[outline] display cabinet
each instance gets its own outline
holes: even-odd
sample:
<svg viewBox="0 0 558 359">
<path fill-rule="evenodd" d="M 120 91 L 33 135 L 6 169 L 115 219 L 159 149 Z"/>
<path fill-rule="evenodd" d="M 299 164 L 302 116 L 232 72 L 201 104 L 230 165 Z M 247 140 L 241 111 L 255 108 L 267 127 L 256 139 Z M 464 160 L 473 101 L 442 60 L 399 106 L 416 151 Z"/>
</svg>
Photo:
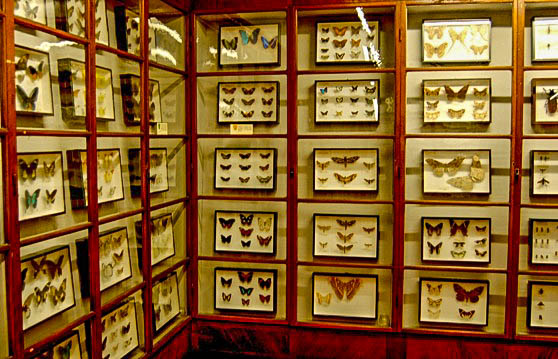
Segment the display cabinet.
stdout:
<svg viewBox="0 0 558 359">
<path fill-rule="evenodd" d="M 176 332 L 185 329 L 190 319 L 186 289 L 189 269 L 187 210 L 190 204 L 188 196 L 189 118 L 185 100 L 188 92 L 188 34 L 190 2 L 143 0 L 124 3 L 104 0 L 94 2 L 49 0 L 7 2 L 0 9 L 1 45 L 1 103 L 2 183 L 8 181 L 15 190 L 2 194 L 2 219 L 0 247 L 1 317 L 0 357 L 101 358 L 149 356 L 158 351 Z M 173 296 L 161 294 L 170 277 Z M 121 48 L 122 36 L 132 47 Z M 11 257 L 9 271 L 4 260 Z"/>
</svg>

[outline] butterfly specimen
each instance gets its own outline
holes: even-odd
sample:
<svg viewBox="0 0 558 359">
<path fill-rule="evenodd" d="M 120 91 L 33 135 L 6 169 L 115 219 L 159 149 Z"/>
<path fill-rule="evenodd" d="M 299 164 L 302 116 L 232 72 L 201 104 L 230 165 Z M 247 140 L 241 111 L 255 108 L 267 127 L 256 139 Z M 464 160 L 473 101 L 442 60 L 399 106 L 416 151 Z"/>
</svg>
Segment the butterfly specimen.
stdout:
<svg viewBox="0 0 558 359">
<path fill-rule="evenodd" d="M 326 98 L 322 98 L 321 101 L 322 104 L 324 105 L 328 103 L 328 99 Z M 327 111 L 326 110 L 325 115 L 327 115 Z"/>
<path fill-rule="evenodd" d="M 339 36 L 344 36 L 348 28 L 348 26 L 343 26 L 345 27 L 339 28 L 334 26 L 332 29 L 336 36 L 341 37 Z"/>
<path fill-rule="evenodd" d="M 239 168 L 243 171 L 246 171 L 250 169 L 251 167 L 251 165 L 243 165 L 239 164 Z"/>
<path fill-rule="evenodd" d="M 376 180 L 372 178 L 371 179 L 367 178 L 366 178 L 362 179 L 369 185 L 370 185 Z"/>
<path fill-rule="evenodd" d="M 439 116 L 440 112 L 438 111 L 434 112 L 426 113 L 425 116 L 427 120 L 436 120 Z"/>
<path fill-rule="evenodd" d="M 427 109 L 429 111 L 437 110 L 436 109 L 439 103 L 439 99 L 438 101 L 432 102 L 426 101 Z"/>
<path fill-rule="evenodd" d="M 353 226 L 356 222 L 356 220 L 348 220 L 336 219 L 336 222 L 346 230 L 349 227 Z"/>
<path fill-rule="evenodd" d="M 450 236 L 455 236 L 459 231 L 461 232 L 463 236 L 467 236 L 468 232 L 468 226 L 470 222 L 469 220 L 465 220 L 464 222 L 459 225 L 452 219 L 449 220 L 450 224 Z"/>
<path fill-rule="evenodd" d="M 232 166 L 231 164 L 227 165 L 220 164 L 221 169 L 225 170 L 229 170 Z"/>
<path fill-rule="evenodd" d="M 70 359 L 72 345 L 72 341 L 70 340 L 67 344 L 62 346 L 62 345 L 57 347 L 57 351 L 58 355 L 61 359 Z"/>
<path fill-rule="evenodd" d="M 228 182 L 230 179 L 230 177 L 225 177 L 221 176 L 220 179 L 225 182 Z"/>
<path fill-rule="evenodd" d="M 247 183 L 250 179 L 250 177 L 239 177 L 239 181 L 242 183 Z"/>
<path fill-rule="evenodd" d="M 263 237 L 259 235 L 257 235 L 257 238 L 261 246 L 267 246 L 271 242 L 272 236 Z"/>
<path fill-rule="evenodd" d="M 264 118 L 268 118 L 272 116 L 273 112 L 274 111 L 267 111 L 269 112 L 262 111 L 261 112 L 264 117 Z"/>
<path fill-rule="evenodd" d="M 354 233 L 351 233 L 346 235 L 340 232 L 337 232 L 337 235 L 339 239 L 346 243 L 348 241 L 352 239 L 354 235 Z"/>
<path fill-rule="evenodd" d="M 32 8 L 29 1 L 27 1 L 23 4 L 23 8 L 25 12 L 25 17 L 29 19 L 36 19 L 37 17 L 39 6 L 33 7 Z"/>
<path fill-rule="evenodd" d="M 342 60 L 344 58 L 345 54 L 346 53 L 337 53 L 336 51 L 335 55 L 337 60 Z"/>
<path fill-rule="evenodd" d="M 248 306 L 250 302 L 250 299 L 242 299 L 242 305 L 244 306 Z"/>
<path fill-rule="evenodd" d="M 483 238 L 485 239 L 477 240 L 475 241 L 475 245 L 480 246 L 482 246 L 486 245 L 487 241 L 487 238 Z"/>
<path fill-rule="evenodd" d="M 340 182 L 344 184 L 347 184 L 351 182 L 357 177 L 357 173 L 354 173 L 350 175 L 346 176 L 344 176 L 336 172 L 335 171 L 334 175 L 336 179 Z"/>
<path fill-rule="evenodd" d="M 277 45 L 278 41 L 278 36 L 276 36 L 270 40 L 269 40 L 263 36 L 261 36 L 261 41 L 264 48 L 265 49 L 270 48 L 274 49 Z"/>
<path fill-rule="evenodd" d="M 222 88 L 222 89 L 225 93 L 226 94 L 234 94 L 234 92 L 235 92 L 237 88 L 235 87 L 231 88 Z"/>
<path fill-rule="evenodd" d="M 319 90 L 322 95 L 323 95 L 328 92 L 328 88 L 326 87 L 324 88 L 320 88 Z"/>
<path fill-rule="evenodd" d="M 274 86 L 273 86 L 266 88 L 267 87 L 262 87 L 262 91 L 265 93 L 270 93 L 274 90 Z"/>
<path fill-rule="evenodd" d="M 452 109 L 448 109 L 448 114 L 451 119 L 461 119 L 461 118 L 465 112 L 465 109 L 457 110 Z"/>
<path fill-rule="evenodd" d="M 227 295 L 223 292 L 222 293 L 222 297 L 223 301 L 228 302 L 230 302 L 232 295 L 232 293 L 231 293 Z"/>
<path fill-rule="evenodd" d="M 352 58 L 356 58 L 359 57 L 359 56 L 361 52 L 360 50 L 356 51 L 352 51 L 351 49 L 351 56 Z"/>
<path fill-rule="evenodd" d="M 249 100 L 241 99 L 243 100 L 241 100 L 244 105 L 248 106 L 252 105 L 255 101 L 255 99 L 253 98 Z"/>
<path fill-rule="evenodd" d="M 332 40 L 333 45 L 337 48 L 342 48 L 346 45 L 347 41 L 347 39 L 343 40 Z"/>
<path fill-rule="evenodd" d="M 317 225 L 318 229 L 322 231 L 324 233 L 330 230 L 331 228 L 331 226 Z"/>
<path fill-rule="evenodd" d="M 56 189 L 51 192 L 48 191 L 50 190 L 46 190 L 46 198 L 47 204 L 53 204 L 55 201 L 57 190 L 58 189 Z"/>
<path fill-rule="evenodd" d="M 36 171 L 38 166 L 39 160 L 37 159 L 33 160 L 29 165 L 24 159 L 19 159 L 18 163 L 21 171 L 21 177 L 24 181 L 27 179 L 34 180 L 36 177 Z"/>
<path fill-rule="evenodd" d="M 52 301 L 54 305 L 64 302 L 64 301 L 66 297 L 66 287 L 67 279 L 64 279 L 58 289 L 56 287 L 52 286 L 50 288 L 50 296 Z"/>
<path fill-rule="evenodd" d="M 258 283 L 261 288 L 265 290 L 265 289 L 269 289 L 271 286 L 272 280 L 273 279 L 269 278 L 265 280 L 262 278 L 258 278 Z"/>
<path fill-rule="evenodd" d="M 122 335 L 126 335 L 130 330 L 131 326 L 131 323 L 129 323 L 125 326 L 122 326 L 121 331 Z"/>
<path fill-rule="evenodd" d="M 328 178 L 322 178 L 318 177 L 317 179 L 323 184 L 327 182 L 328 180 Z"/>
<path fill-rule="evenodd" d="M 271 153 L 272 152 L 267 152 L 269 153 L 260 153 L 260 157 L 263 159 L 266 159 L 270 157 Z"/>
<path fill-rule="evenodd" d="M 39 88 L 37 87 L 33 88 L 30 93 L 29 96 L 22 87 L 18 85 L 16 85 L 16 90 L 18 98 L 24 111 L 34 111 L 36 108 L 36 103 L 38 98 Z"/>
<path fill-rule="evenodd" d="M 350 98 L 352 104 L 353 103 L 357 103 L 359 99 L 358 97 L 356 98 Z"/>
<path fill-rule="evenodd" d="M 458 155 L 451 161 L 447 163 L 443 163 L 439 161 L 429 158 L 425 160 L 428 165 L 433 169 L 433 174 L 438 177 L 443 176 L 445 170 L 448 174 L 448 175 L 452 176 L 456 174 L 465 158 L 466 157 Z"/>
<path fill-rule="evenodd" d="M 239 214 L 242 225 L 248 226 L 251 225 L 254 217 L 254 214 L 247 215 L 241 214 Z"/>
<path fill-rule="evenodd" d="M 353 247 L 352 243 L 351 245 L 344 246 L 340 244 L 337 244 L 337 248 L 344 254 L 345 254 L 353 248 Z"/>
<path fill-rule="evenodd" d="M 272 218 L 264 219 L 260 217 L 258 217 L 258 224 L 260 231 L 266 232 L 270 230 L 272 221 Z"/>
<path fill-rule="evenodd" d="M 333 294 L 329 293 L 326 295 L 322 295 L 321 293 L 317 292 L 316 293 L 318 304 L 323 305 L 329 305 L 331 300 L 332 295 Z"/>
<path fill-rule="evenodd" d="M 49 282 L 41 289 L 37 287 L 34 288 L 34 297 L 37 304 L 38 305 L 42 304 L 40 303 L 45 303 L 48 297 L 49 292 L 50 288 L 50 282 Z"/>
<path fill-rule="evenodd" d="M 479 301 L 479 297 L 483 292 L 485 287 L 481 286 L 477 287 L 470 291 L 467 291 L 457 283 L 454 283 L 453 286 L 454 290 L 456 293 L 456 300 L 460 302 L 467 302 L 476 303 Z"/>
<path fill-rule="evenodd" d="M 253 230 L 253 228 L 247 229 L 245 229 L 241 227 L 239 227 L 240 232 L 243 238 L 244 237 L 248 237 L 252 234 Z"/>
<path fill-rule="evenodd" d="M 361 39 L 355 40 L 356 39 L 351 39 L 351 47 L 356 47 L 360 46 Z"/>
<path fill-rule="evenodd" d="M 339 103 L 343 103 L 343 99 L 344 101 L 343 97 L 336 97 L 336 102 Z"/>
<path fill-rule="evenodd" d="M 235 99 L 236 98 L 232 98 L 228 100 L 227 99 L 223 99 L 223 100 L 226 104 L 230 106 L 231 105 L 234 103 Z"/>
<path fill-rule="evenodd" d="M 465 46 L 465 38 L 469 29 L 466 28 L 459 33 L 454 30 L 455 29 L 450 28 L 448 32 L 450 36 L 452 43 L 451 47 L 453 47 L 456 42 L 461 42 L 462 45 Z"/>
<path fill-rule="evenodd" d="M 363 231 L 364 231 L 368 234 L 373 233 L 371 232 L 375 231 L 376 228 L 374 227 L 366 228 L 368 227 L 362 227 Z"/>
<path fill-rule="evenodd" d="M 238 275 L 241 282 L 245 282 L 247 283 L 251 282 L 253 276 L 253 272 L 247 272 L 237 271 Z M 232 278 L 231 279 L 232 281 Z"/>
<path fill-rule="evenodd" d="M 44 163 L 43 170 L 45 174 L 45 177 L 52 177 L 54 176 L 56 167 L 55 166 L 56 161 L 55 159 L 49 166 L 46 162 L 42 162 Z"/>
<path fill-rule="evenodd" d="M 31 195 L 28 191 L 29 190 L 25 190 L 25 202 L 26 210 L 30 208 L 31 207 L 36 208 L 37 206 L 40 189 L 35 190 Z"/>
<path fill-rule="evenodd" d="M 241 295 L 243 295 L 250 296 L 254 289 L 255 288 L 246 288 L 242 286 L 239 286 L 240 291 Z"/>
<path fill-rule="evenodd" d="M 462 251 L 460 252 L 451 250 L 453 251 L 450 252 L 453 258 L 460 259 L 464 258 L 466 251 Z"/>
<path fill-rule="evenodd" d="M 487 252 L 488 251 L 480 251 L 477 249 L 475 249 L 475 254 L 478 256 L 482 257 L 486 256 Z"/>
<path fill-rule="evenodd" d="M 439 255 L 440 254 L 440 250 L 443 243 L 443 242 L 438 243 L 440 244 L 434 245 L 428 241 L 427 243 L 430 254 L 435 254 Z"/>
<path fill-rule="evenodd" d="M 223 39 L 221 40 L 223 47 L 227 50 L 236 50 L 237 48 L 238 41 L 238 37 L 234 37 L 233 39 L 229 40 Z"/>
<path fill-rule="evenodd" d="M 485 112 L 481 113 L 479 112 L 474 112 L 473 115 L 474 119 L 477 120 L 483 120 L 487 117 L 488 113 L 489 112 Z"/>
<path fill-rule="evenodd" d="M 269 303 L 271 298 L 271 295 L 263 296 L 265 295 L 260 294 L 259 297 L 260 301 L 265 304 L 265 303 Z"/>
<path fill-rule="evenodd" d="M 263 106 L 264 105 L 268 105 L 266 106 L 272 105 L 274 99 L 272 98 L 271 98 L 267 100 L 263 98 L 261 98 Z"/>
<path fill-rule="evenodd" d="M 336 116 L 342 116 L 343 115 L 343 111 L 336 111 Z"/>
<path fill-rule="evenodd" d="M 328 243 L 326 242 L 319 242 L 320 246 L 323 248 L 325 248 L 326 247 Z"/>
<path fill-rule="evenodd" d="M 475 310 L 467 311 L 462 310 L 464 309 L 459 308 L 459 314 L 461 318 L 467 319 L 471 319 L 473 316 L 475 312 Z"/>
<path fill-rule="evenodd" d="M 343 164 L 345 168 L 346 168 L 348 164 L 352 164 L 356 162 L 360 157 L 361 156 L 355 156 L 349 157 L 345 156 L 343 157 L 331 157 L 331 160 L 336 163 L 339 164 Z"/>
<path fill-rule="evenodd" d="M 270 182 L 270 180 L 274 177 L 270 176 L 264 177 L 258 175 L 257 177 L 256 175 L 256 177 L 260 183 L 265 183 L 263 184 Z"/>
<path fill-rule="evenodd" d="M 251 157 L 251 153 L 250 152 L 248 153 L 239 153 L 239 157 L 242 159 L 249 159 Z"/>
<path fill-rule="evenodd" d="M 424 43 L 424 48 L 426 52 L 427 57 L 432 58 L 435 54 L 438 58 L 442 58 L 445 54 L 448 44 L 449 43 L 445 42 L 438 46 L 437 47 L 429 43 Z"/>
<path fill-rule="evenodd" d="M 442 300 L 442 298 L 438 299 L 439 300 L 434 300 L 431 298 L 427 297 L 428 305 L 431 307 L 437 308 L 440 307 Z"/>
<path fill-rule="evenodd" d="M 465 242 L 453 242 L 455 248 L 463 248 L 465 244 Z"/>
<path fill-rule="evenodd" d="M 482 55 L 483 52 L 487 49 L 488 49 L 488 45 L 479 46 L 473 45 L 471 45 L 470 48 L 476 56 L 477 55 Z"/>
<path fill-rule="evenodd" d="M 327 43 L 329 41 L 329 37 L 327 38 L 320 38 L 322 43 Z"/>
<path fill-rule="evenodd" d="M 253 30 L 253 31 L 250 35 L 244 30 L 239 30 L 239 32 L 241 36 L 243 44 L 246 45 L 249 43 L 256 44 L 257 40 L 258 40 L 258 36 L 261 30 L 260 28 L 257 28 Z"/>
<path fill-rule="evenodd" d="M 428 26 L 430 27 L 425 27 L 424 29 L 427 33 L 428 34 L 428 38 L 431 40 L 435 38 L 441 39 L 443 35 L 445 27 L 446 26 Z"/>
<path fill-rule="evenodd" d="M 447 85 L 444 85 L 445 92 L 447 97 L 448 101 L 463 100 L 465 99 L 469 86 L 469 84 L 467 84 L 457 91 L 457 92 L 453 91 L 451 87 Z"/>
<path fill-rule="evenodd" d="M 336 277 L 330 277 L 329 282 L 333 290 L 335 295 L 341 300 L 342 300 L 346 293 L 347 300 L 351 300 L 356 294 L 362 283 L 360 278 L 354 278 L 346 282 L 344 282 L 340 279 Z"/>
<path fill-rule="evenodd" d="M 251 243 L 250 239 L 249 241 L 242 241 L 241 239 L 241 244 L 243 248 L 246 247 L 250 247 Z"/>
<path fill-rule="evenodd" d="M 442 288 L 442 284 L 437 285 L 435 286 L 429 283 L 427 283 L 427 288 L 430 295 L 432 295 L 439 296 Z"/>
<path fill-rule="evenodd" d="M 252 95 L 254 92 L 256 88 L 254 87 L 252 88 L 242 88 L 242 92 L 246 95 Z"/>
<path fill-rule="evenodd" d="M 241 112 L 242 116 L 245 118 L 250 118 L 254 115 L 254 111 L 253 110 L 248 112 L 242 111 Z"/>
<path fill-rule="evenodd" d="M 488 88 L 484 88 L 484 90 L 479 90 L 476 88 L 474 88 L 473 91 L 474 96 L 477 97 L 482 97 L 486 96 L 488 92 Z"/>
<path fill-rule="evenodd" d="M 474 101 L 473 106 L 475 111 L 480 110 L 481 110 L 485 107 L 486 101 Z"/>
<path fill-rule="evenodd" d="M 441 311 L 442 310 L 434 310 L 428 309 L 428 312 L 431 317 L 436 318 L 438 317 Z"/>
<path fill-rule="evenodd" d="M 426 87 L 424 89 L 425 96 L 439 96 L 441 88 L 442 87 L 439 87 L 435 89 L 430 89 Z"/>
<path fill-rule="evenodd" d="M 224 277 L 221 277 L 221 285 L 224 287 L 230 287 L 232 283 L 233 278 L 230 278 L 226 280 Z"/>
</svg>

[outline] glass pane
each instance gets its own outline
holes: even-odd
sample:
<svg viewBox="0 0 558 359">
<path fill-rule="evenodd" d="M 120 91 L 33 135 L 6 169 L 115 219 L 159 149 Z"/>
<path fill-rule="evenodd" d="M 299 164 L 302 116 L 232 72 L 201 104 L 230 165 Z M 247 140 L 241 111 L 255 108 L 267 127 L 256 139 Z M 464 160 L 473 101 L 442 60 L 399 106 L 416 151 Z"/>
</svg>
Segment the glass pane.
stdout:
<svg viewBox="0 0 558 359">
<path fill-rule="evenodd" d="M 151 134 L 163 135 L 170 134 L 186 134 L 186 116 L 188 104 L 184 99 L 187 98 L 187 83 L 186 78 L 178 74 L 150 67 L 149 108 L 149 117 Z"/>
<path fill-rule="evenodd" d="M 153 315 L 154 339 L 155 343 L 167 334 L 186 317 L 187 313 L 186 306 L 186 271 L 182 269 L 171 273 L 153 284 L 152 292 L 153 300 Z"/>
<path fill-rule="evenodd" d="M 186 141 L 173 139 L 152 139 L 150 142 L 150 178 L 151 206 L 159 204 L 187 196 L 186 183 L 187 174 L 186 161 Z M 132 181 L 134 188 L 139 185 L 139 181 Z M 130 175 L 138 175 L 137 171 L 130 171 Z M 137 163 L 137 156 L 134 155 L 134 163 Z M 134 169 L 138 168 L 137 164 Z"/>
<path fill-rule="evenodd" d="M 186 19 L 182 12 L 174 8 L 159 0 L 149 0 L 149 20 L 150 36 L 154 35 L 154 39 L 150 43 L 150 60 L 157 62 L 161 64 L 182 69 L 186 68 L 185 42 L 189 39 L 186 35 Z"/>
<path fill-rule="evenodd" d="M 82 46 L 39 31 L 30 32 L 17 25 L 15 33 L 16 50 L 15 54 L 16 70 L 16 102 L 17 126 L 21 128 L 29 128 L 65 130 L 85 130 L 86 93 L 85 88 L 84 48 Z"/>
<path fill-rule="evenodd" d="M 188 228 L 186 224 L 187 212 L 184 204 L 178 204 L 155 211 L 151 212 L 151 262 L 153 267 L 153 275 L 156 275 L 171 266 L 186 258 L 186 236 Z M 136 225 L 136 232 L 139 233 L 139 229 Z"/>
<path fill-rule="evenodd" d="M 90 311 L 90 302 L 83 294 L 89 284 L 78 271 L 80 265 L 77 244 L 82 238 L 87 238 L 87 231 L 80 231 L 71 234 L 26 246 L 21 249 L 22 292 L 23 312 L 22 311 L 25 346 L 28 347 L 65 328 L 67 324 L 76 320 Z"/>
<path fill-rule="evenodd" d="M 54 137 L 20 136 L 17 141 L 18 153 L 18 180 L 20 231 L 21 238 L 70 227 L 87 221 L 87 210 L 77 204 L 74 200 L 80 193 L 75 192 L 75 185 L 78 181 L 75 172 L 71 171 L 72 163 L 67 150 L 71 148 L 81 149 L 85 152 L 85 138 L 69 137 L 60 138 Z"/>
<path fill-rule="evenodd" d="M 102 357 L 119 358 L 125 357 L 134 358 L 139 357 L 144 346 L 144 337 L 143 300 L 140 290 L 113 307 L 102 315 L 103 330 L 102 333 L 103 348 Z"/>
</svg>

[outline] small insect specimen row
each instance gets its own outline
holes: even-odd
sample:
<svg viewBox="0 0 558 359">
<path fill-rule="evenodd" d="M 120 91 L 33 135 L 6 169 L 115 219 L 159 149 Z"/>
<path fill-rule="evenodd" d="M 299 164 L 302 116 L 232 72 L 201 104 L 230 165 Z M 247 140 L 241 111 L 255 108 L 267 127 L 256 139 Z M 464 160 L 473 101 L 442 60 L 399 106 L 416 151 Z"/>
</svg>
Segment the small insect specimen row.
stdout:
<svg viewBox="0 0 558 359">
<path fill-rule="evenodd" d="M 530 231 L 529 235 L 530 239 L 530 263 L 533 264 L 554 265 L 558 264 L 558 220 L 546 219 L 535 219 L 531 218 L 529 221 Z"/>
<path fill-rule="evenodd" d="M 256 149 L 246 148 L 242 149 L 232 148 L 217 148 L 215 154 L 215 188 L 235 188 L 258 189 L 273 189 L 275 185 L 274 177 L 275 173 L 275 149 Z"/>
<path fill-rule="evenodd" d="M 215 308 L 219 310 L 241 310 L 271 312 L 275 312 L 275 289 L 276 271 L 264 270 L 235 269 L 215 268 Z"/>
<path fill-rule="evenodd" d="M 377 190 L 377 171 L 378 149 L 314 149 L 314 190 L 352 190 L 373 191 Z"/>
<path fill-rule="evenodd" d="M 315 214 L 314 217 L 314 256 L 338 256 L 371 258 L 376 259 L 378 254 L 377 241 L 378 243 L 378 229 L 379 217 L 375 216 L 359 215 L 360 216 Z"/>
<path fill-rule="evenodd" d="M 355 80 L 353 81 L 318 81 L 315 83 L 316 93 L 316 123 L 349 122 L 379 122 L 379 80 Z"/>
<path fill-rule="evenodd" d="M 274 245 L 273 240 L 275 236 L 276 216 L 276 212 L 251 212 L 216 211 L 215 214 L 216 221 L 215 226 L 215 251 L 242 252 L 263 253 L 270 254 L 274 254 Z"/>
<path fill-rule="evenodd" d="M 424 123 L 450 122 L 490 122 L 490 80 L 479 79 L 477 80 L 426 80 L 423 82 L 424 92 Z"/>
<path fill-rule="evenodd" d="M 379 21 L 371 21 L 364 25 L 359 22 L 348 22 L 318 23 L 316 37 L 316 63 L 350 63 L 372 61 L 371 48 L 378 52 L 378 43 Z"/>
<path fill-rule="evenodd" d="M 269 48 L 273 49 L 277 46 L 279 39 L 277 35 L 271 39 L 269 39 L 264 36 L 259 36 L 262 29 L 258 27 L 252 30 L 243 29 L 239 30 L 239 32 L 242 42 L 240 43 L 244 46 L 256 45 L 261 38 L 261 44 L 263 49 L 267 49 Z M 239 43 L 238 40 L 238 35 L 229 40 L 225 39 L 221 39 L 222 46 L 227 50 L 236 50 Z"/>
<path fill-rule="evenodd" d="M 491 24 L 490 20 L 425 20 L 422 25 L 423 53 L 423 61 L 426 62 L 486 62 L 490 61 L 490 36 Z"/>
<path fill-rule="evenodd" d="M 278 82 L 242 82 L 240 83 L 219 83 L 218 88 L 218 123 L 249 122 L 278 122 L 279 99 Z"/>
</svg>

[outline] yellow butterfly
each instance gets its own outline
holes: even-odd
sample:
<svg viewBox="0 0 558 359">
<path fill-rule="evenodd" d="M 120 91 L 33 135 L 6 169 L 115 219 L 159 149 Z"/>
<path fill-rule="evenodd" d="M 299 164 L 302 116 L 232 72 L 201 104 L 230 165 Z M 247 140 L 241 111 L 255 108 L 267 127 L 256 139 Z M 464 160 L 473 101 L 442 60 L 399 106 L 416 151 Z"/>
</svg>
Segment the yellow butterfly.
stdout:
<svg viewBox="0 0 558 359">
<path fill-rule="evenodd" d="M 338 173 L 334 173 L 335 178 L 340 182 L 344 183 L 342 184 L 347 184 L 351 182 L 357 177 L 357 173 L 354 173 L 348 176 L 342 176 L 342 175 Z"/>
<path fill-rule="evenodd" d="M 473 93 L 475 97 L 482 97 L 486 96 L 488 92 L 488 88 L 484 88 L 483 90 L 478 90 L 477 88 L 473 88 L 474 92 Z"/>
<path fill-rule="evenodd" d="M 474 112 L 473 115 L 475 120 L 484 120 L 487 116 L 488 112 Z"/>
<path fill-rule="evenodd" d="M 439 39 L 441 39 L 443 35 L 443 32 L 445 28 L 445 26 L 428 26 L 430 27 L 426 27 L 425 30 L 427 33 L 430 40 L 434 39 L 436 37 Z"/>
<path fill-rule="evenodd" d="M 439 117 L 440 111 L 437 111 L 433 112 L 427 112 L 425 115 L 426 119 L 429 120 L 435 120 Z"/>
<path fill-rule="evenodd" d="M 348 28 L 348 26 L 345 26 L 341 28 L 335 27 L 332 28 L 336 36 L 344 36 Z"/>
<path fill-rule="evenodd" d="M 435 54 L 438 58 L 442 58 L 445 54 L 448 44 L 449 43 L 445 42 L 440 45 L 436 47 L 429 43 L 424 43 L 424 48 L 426 52 L 427 58 L 432 58 Z"/>
<path fill-rule="evenodd" d="M 329 305 L 332 295 L 333 294 L 329 293 L 326 295 L 322 295 L 321 293 L 317 292 L 316 292 L 318 303 L 318 304 L 323 305 Z"/>
<path fill-rule="evenodd" d="M 460 32 L 462 33 L 457 33 L 454 29 L 450 29 L 449 32 L 450 37 L 452 42 L 452 48 L 456 41 L 462 42 L 461 43 L 465 46 L 465 38 L 467 34 L 468 31 L 466 27 L 465 29 Z"/>
<path fill-rule="evenodd" d="M 425 160 L 428 165 L 432 168 L 435 176 L 439 177 L 443 176 L 445 170 L 451 177 L 456 174 L 465 158 L 464 156 L 456 156 L 456 158 L 446 164 L 436 160 L 429 158 Z"/>
<path fill-rule="evenodd" d="M 429 297 L 427 297 L 428 302 L 429 306 L 436 308 L 441 306 L 442 298 L 438 299 L 439 300 L 434 300 Z"/>
<path fill-rule="evenodd" d="M 267 232 L 270 230 L 272 221 L 272 218 L 265 219 L 265 220 L 260 217 L 258 217 L 258 223 L 260 231 Z"/>
<path fill-rule="evenodd" d="M 476 56 L 477 55 L 482 55 L 483 52 L 487 49 L 488 49 L 488 45 L 479 46 L 471 45 L 470 48 Z"/>
<path fill-rule="evenodd" d="M 484 101 L 474 101 L 473 107 L 474 105 L 474 110 L 482 110 L 484 107 L 486 102 Z"/>
<path fill-rule="evenodd" d="M 425 96 L 439 96 L 441 87 L 439 87 L 435 89 L 430 89 L 425 87 L 424 90 Z"/>
<path fill-rule="evenodd" d="M 438 101 L 432 102 L 426 101 L 427 109 L 429 111 L 437 110 L 436 109 L 439 103 L 439 99 Z"/>
<path fill-rule="evenodd" d="M 448 109 L 448 114 L 450 118 L 455 119 L 461 119 L 461 118 L 465 112 L 465 109 L 458 110 Z"/>
<path fill-rule="evenodd" d="M 111 183 L 112 181 L 113 176 L 115 171 L 115 169 L 110 169 L 112 170 L 106 170 L 104 173 L 104 178 L 106 182 L 107 183 Z"/>
</svg>

